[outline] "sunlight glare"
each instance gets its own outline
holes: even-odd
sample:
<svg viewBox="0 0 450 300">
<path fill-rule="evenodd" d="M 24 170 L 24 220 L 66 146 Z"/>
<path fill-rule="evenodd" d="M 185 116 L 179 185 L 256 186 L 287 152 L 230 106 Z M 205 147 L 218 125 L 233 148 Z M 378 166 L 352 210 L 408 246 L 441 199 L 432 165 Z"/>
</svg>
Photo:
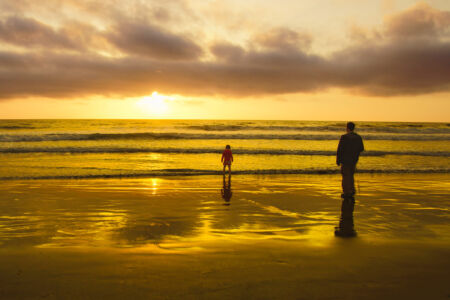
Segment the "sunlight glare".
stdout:
<svg viewBox="0 0 450 300">
<path fill-rule="evenodd" d="M 174 98 L 172 97 L 167 96 L 159 94 L 155 91 L 156 92 L 153 92 L 151 96 L 146 96 L 141 98 L 137 103 L 138 106 L 142 109 L 152 114 L 159 115 L 161 115 L 167 112 L 169 108 L 168 103 L 174 100 Z"/>
</svg>

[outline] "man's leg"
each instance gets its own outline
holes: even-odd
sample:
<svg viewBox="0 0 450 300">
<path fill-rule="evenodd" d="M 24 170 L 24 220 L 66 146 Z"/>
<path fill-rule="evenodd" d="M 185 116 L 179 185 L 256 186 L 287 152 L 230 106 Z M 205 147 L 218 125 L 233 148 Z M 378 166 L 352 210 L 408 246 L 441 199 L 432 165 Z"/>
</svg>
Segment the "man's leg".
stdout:
<svg viewBox="0 0 450 300">
<path fill-rule="evenodd" d="M 346 196 L 354 195 L 355 191 L 354 183 L 354 179 L 355 165 L 344 165 L 344 163 L 341 167 L 342 180 L 342 184 L 343 194 Z"/>
<path fill-rule="evenodd" d="M 351 165 L 350 168 L 350 180 L 349 185 L 352 196 L 355 195 L 356 189 L 355 191 L 354 176 L 356 168 L 356 165 Z"/>
</svg>

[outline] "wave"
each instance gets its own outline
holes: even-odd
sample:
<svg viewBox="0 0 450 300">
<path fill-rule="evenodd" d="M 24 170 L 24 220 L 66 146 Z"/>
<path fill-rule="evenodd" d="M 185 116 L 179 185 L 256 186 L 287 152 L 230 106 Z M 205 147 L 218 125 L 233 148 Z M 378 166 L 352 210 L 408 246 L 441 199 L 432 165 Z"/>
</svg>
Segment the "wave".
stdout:
<svg viewBox="0 0 450 300">
<path fill-rule="evenodd" d="M 21 126 L 17 125 L 3 125 L 5 126 L 0 126 L 0 130 L 3 129 L 8 130 L 25 129 L 36 129 L 36 127 L 32 126 L 25 125 Z"/>
<path fill-rule="evenodd" d="M 141 173 L 102 174 L 71 175 L 27 176 L 20 176 L 0 177 L 0 180 L 26 180 L 49 179 L 97 179 L 120 178 L 160 177 L 183 176 L 219 175 L 223 175 L 222 171 L 214 170 L 181 169 L 162 169 L 149 172 Z M 304 174 L 309 175 L 331 175 L 340 173 L 337 169 L 265 169 L 261 170 L 247 170 L 233 171 L 233 175 L 300 175 Z M 443 169 L 362 169 L 358 169 L 357 173 L 382 174 L 436 174 L 449 173 L 450 169 L 446 169 L 442 168 Z"/>
<path fill-rule="evenodd" d="M 293 126 L 271 125 L 266 126 L 248 125 L 237 125 L 217 124 L 215 125 L 194 125 L 180 126 L 183 128 L 191 130 L 210 131 L 227 131 L 225 132 L 234 131 L 308 131 L 331 132 L 344 132 L 345 124 L 328 125 L 318 126 Z M 450 129 L 448 127 L 426 127 L 421 124 L 405 124 L 385 126 L 377 125 L 364 124 L 357 127 L 357 131 L 363 133 L 394 133 L 417 134 L 450 134 Z"/>
<path fill-rule="evenodd" d="M 16 147 L 14 148 L 0 148 L 0 153 L 78 153 L 82 154 L 95 153 L 156 153 L 179 154 L 221 154 L 223 150 L 221 149 L 195 148 L 138 148 L 104 147 L 53 147 L 49 148 L 43 147 Z M 335 156 L 337 151 L 313 150 L 295 150 L 273 149 L 234 149 L 233 154 L 262 155 L 291 155 L 314 156 Z M 444 157 L 450 157 L 450 152 L 440 151 L 366 151 L 361 153 L 362 156 L 376 156 L 399 155 L 425 156 Z"/>
<path fill-rule="evenodd" d="M 341 135 L 335 134 L 285 134 L 281 135 L 277 134 L 215 134 L 169 133 L 141 132 L 136 133 L 95 133 L 91 134 L 77 133 L 32 134 L 19 135 L 11 134 L 6 134 L 0 135 L 0 142 L 29 142 L 52 141 L 71 141 L 102 140 L 122 140 L 126 139 L 139 140 L 153 140 L 158 139 L 163 140 L 188 139 L 192 140 L 203 139 L 233 140 L 235 139 L 252 140 L 256 139 L 267 140 L 274 140 L 278 139 L 285 140 L 339 140 Z M 420 141 L 445 140 L 450 140 L 450 135 L 413 135 L 397 134 L 395 135 L 363 135 L 363 139 L 368 140 Z"/>
<path fill-rule="evenodd" d="M 37 129 L 42 129 L 53 130 L 56 128 L 107 128 L 111 129 L 118 128 L 132 130 L 135 128 L 149 128 L 170 129 L 176 132 L 179 130 L 184 131 L 225 132 L 248 131 L 255 131 L 302 132 L 306 131 L 321 132 L 333 132 L 340 133 L 345 131 L 345 122 L 334 121 L 330 122 L 301 122 L 259 121 L 203 121 L 200 123 L 196 121 L 183 122 L 181 123 L 177 121 L 172 122 L 144 121 L 123 121 L 79 120 L 27 120 L 0 120 L 0 130 Z M 415 134 L 450 134 L 450 123 L 431 123 L 379 122 L 358 122 L 357 127 L 357 131 L 364 133 L 392 133 Z"/>
</svg>

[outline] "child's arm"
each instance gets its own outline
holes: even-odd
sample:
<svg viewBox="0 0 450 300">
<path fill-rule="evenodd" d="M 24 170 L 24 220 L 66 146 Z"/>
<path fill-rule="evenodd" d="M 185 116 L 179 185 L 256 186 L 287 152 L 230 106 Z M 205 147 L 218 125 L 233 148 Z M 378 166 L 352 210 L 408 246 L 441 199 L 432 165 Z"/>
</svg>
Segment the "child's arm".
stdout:
<svg viewBox="0 0 450 300">
<path fill-rule="evenodd" d="M 221 158 L 221 162 L 225 161 L 224 160 L 224 156 L 225 152 L 224 151 Z"/>
</svg>

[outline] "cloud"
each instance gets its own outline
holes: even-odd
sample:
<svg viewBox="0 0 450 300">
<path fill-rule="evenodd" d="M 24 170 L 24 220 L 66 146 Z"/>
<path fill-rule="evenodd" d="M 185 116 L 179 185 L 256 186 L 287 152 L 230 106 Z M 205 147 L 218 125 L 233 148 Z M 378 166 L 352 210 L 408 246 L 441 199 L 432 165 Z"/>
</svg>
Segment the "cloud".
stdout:
<svg viewBox="0 0 450 300">
<path fill-rule="evenodd" d="M 63 51 L 87 52 L 92 51 L 105 51 L 114 52 L 114 48 L 97 28 L 89 24 L 75 21 L 68 21 L 60 26 L 56 29 L 44 23 L 32 18 L 15 16 L 11 17 L 7 17 L 4 21 L 0 21 L 0 40 L 7 44 L 21 47 L 27 50 Z"/>
<path fill-rule="evenodd" d="M 36 19 L 16 16 L 11 16 L 0 22 L 0 40 L 9 44 L 29 49 L 62 50 L 67 50 L 85 52 L 90 50 L 95 51 L 106 51 L 112 53 L 119 51 L 126 55 L 139 55 L 164 59 L 180 60 L 198 58 L 202 53 L 202 49 L 193 42 L 182 36 L 176 35 L 153 25 L 129 23 L 125 20 L 106 30 L 101 31 L 89 24 L 75 21 L 67 21 L 56 29 Z"/>
<path fill-rule="evenodd" d="M 447 12 L 434 9 L 426 5 L 421 4 L 387 18 L 381 29 L 369 31 L 375 33 L 356 32 L 359 42 L 326 56 L 315 55 L 309 51 L 312 36 L 286 28 L 277 28 L 264 31 L 249 38 L 247 45 L 218 40 L 207 49 L 202 49 L 198 43 L 180 34 L 176 34 L 158 25 L 128 20 L 120 17 L 100 31 L 91 24 L 68 22 L 56 29 L 38 20 L 22 17 L 10 17 L 0 23 L 0 39 L 23 47 L 24 51 L 0 50 L 0 99 L 31 96 L 64 98 L 100 95 L 106 96 L 133 97 L 147 95 L 156 90 L 162 93 L 190 96 L 207 95 L 221 95 L 237 97 L 302 92 L 313 92 L 331 88 L 343 88 L 359 94 L 392 96 L 399 95 L 413 95 L 450 90 L 450 43 L 448 36 Z M 417 31 L 409 31 L 407 24 L 411 24 Z M 208 51 L 212 56 L 202 55 Z M 55 51 L 63 49 L 77 51 Z"/>
<path fill-rule="evenodd" d="M 142 24 L 130 23 L 125 21 L 116 25 L 112 31 L 107 34 L 109 41 L 126 53 L 152 57 L 156 58 L 178 60 L 198 58 L 202 53 L 202 49 L 193 42 L 186 38 L 178 35 L 173 34 L 158 27 L 148 24 Z"/>
<path fill-rule="evenodd" d="M 4 42 L 24 47 L 36 46 L 45 47 L 50 47 L 72 49 L 76 49 L 81 47 L 81 45 L 75 43 L 65 36 L 59 33 L 51 27 L 34 19 L 14 16 L 13 17 L 9 17 L 4 21 L 0 21 L 0 39 Z"/>
<path fill-rule="evenodd" d="M 258 34 L 254 37 L 253 41 L 257 44 L 263 47 L 271 49 L 308 49 L 310 46 L 312 41 L 312 37 L 308 34 L 295 31 L 288 28 L 275 28 Z"/>
<path fill-rule="evenodd" d="M 8 57 L 8 61 L 20 61 L 20 64 L 11 65 L 0 73 L 0 97 L 5 98 L 32 95 L 50 97 L 77 97 L 91 95 L 110 95 L 133 96 L 146 95 L 155 90 L 171 94 L 199 95 L 212 94 L 220 94 L 238 96 L 266 93 L 278 93 L 291 92 L 299 90 L 311 90 L 321 86 L 318 79 L 319 69 L 314 60 L 303 56 L 292 57 L 280 55 L 274 58 L 274 54 L 267 54 L 249 53 L 243 64 L 232 64 L 216 62 L 202 62 L 196 61 L 175 63 L 171 61 L 145 60 L 137 57 L 119 58 L 106 58 L 94 55 L 74 55 L 50 53 L 39 55 L 29 55 L 6 53 L 1 53 L 0 57 Z M 276 63 L 283 60 L 286 65 L 291 61 L 292 67 L 279 67 Z"/>
<path fill-rule="evenodd" d="M 408 9 L 399 13 L 386 17 L 384 21 L 386 35 L 392 37 L 425 37 L 436 36 L 449 33 L 450 25 L 450 11 L 441 11 L 433 8 L 425 3 L 421 2 Z"/>
<path fill-rule="evenodd" d="M 408 95 L 421 94 L 449 90 L 450 86 L 450 43 L 443 43 L 432 41 L 413 40 L 409 41 L 396 41 L 386 44 L 377 45 L 369 44 L 364 44 L 335 53 L 333 58 L 335 85 L 350 88 L 367 95 Z"/>
<path fill-rule="evenodd" d="M 230 62 L 234 62 L 241 61 L 242 58 L 245 53 L 245 50 L 241 47 L 240 46 L 225 42 L 221 42 L 221 43 L 214 44 L 210 49 L 210 50 L 214 55 L 217 59 L 226 61 Z"/>
<path fill-rule="evenodd" d="M 108 59 L 101 56 L 88 56 L 53 54 L 38 55 L 34 56 L 8 53 L 0 53 L 0 66 L 10 65 L 0 73 L 0 97 L 4 98 L 31 95 L 51 97 L 76 97 L 92 95 L 102 95 L 137 96 L 149 94 L 155 89 L 163 93 L 190 95 L 204 95 L 219 94 L 233 96 L 240 96 L 302 92 L 309 92 L 332 87 L 339 87 L 352 89 L 360 93 L 371 95 L 394 95 L 417 94 L 448 90 L 450 79 L 450 44 L 424 44 L 409 43 L 374 47 L 366 46 L 343 50 L 330 59 L 326 59 L 301 53 L 253 52 L 245 52 L 239 62 L 204 62 L 194 61 L 179 63 L 143 59 L 135 57 L 115 59 Z"/>
</svg>

